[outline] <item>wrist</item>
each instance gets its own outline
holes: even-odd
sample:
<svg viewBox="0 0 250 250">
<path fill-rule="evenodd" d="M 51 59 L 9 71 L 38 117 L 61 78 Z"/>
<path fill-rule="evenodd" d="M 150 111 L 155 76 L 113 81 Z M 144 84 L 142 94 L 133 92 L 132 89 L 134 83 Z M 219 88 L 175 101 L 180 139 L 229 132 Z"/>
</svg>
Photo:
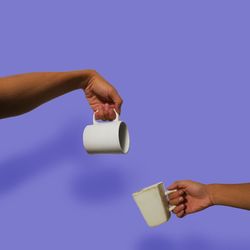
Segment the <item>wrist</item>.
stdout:
<svg viewBox="0 0 250 250">
<path fill-rule="evenodd" d="M 78 71 L 73 71 L 63 72 L 59 74 L 63 77 L 63 81 L 68 83 L 69 82 L 70 82 L 70 86 L 72 90 L 77 89 L 84 89 L 91 83 L 93 78 L 97 75 L 97 72 L 93 70 L 76 70 Z"/>
<path fill-rule="evenodd" d="M 211 207 L 212 205 L 216 205 L 215 194 L 216 184 L 206 184 L 206 186 L 209 198 L 210 203 Z"/>
<path fill-rule="evenodd" d="M 82 70 L 81 73 L 81 79 L 80 83 L 79 88 L 86 89 L 90 83 L 91 83 L 93 79 L 97 74 L 98 73 L 94 70 L 90 69 L 85 69 L 87 70 Z"/>
</svg>

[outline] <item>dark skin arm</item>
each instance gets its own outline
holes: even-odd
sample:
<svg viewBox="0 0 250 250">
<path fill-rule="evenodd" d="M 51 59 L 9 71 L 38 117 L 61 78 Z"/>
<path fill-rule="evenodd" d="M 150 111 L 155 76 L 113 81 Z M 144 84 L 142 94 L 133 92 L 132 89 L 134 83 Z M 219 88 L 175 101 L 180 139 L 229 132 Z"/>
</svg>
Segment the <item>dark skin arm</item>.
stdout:
<svg viewBox="0 0 250 250">
<path fill-rule="evenodd" d="M 177 181 L 167 188 L 171 189 L 177 189 L 177 191 L 169 195 L 170 204 L 177 205 L 173 212 L 180 218 L 186 215 L 200 211 L 214 205 L 221 205 L 250 210 L 250 183 L 232 184 L 205 184 L 188 180 L 180 180 L 182 181 Z"/>
<path fill-rule="evenodd" d="M 31 73 L 11 76 L 0 78 L 0 118 L 5 118 L 20 115 L 29 111 L 57 97 L 72 91 L 80 89 L 84 91 L 87 99 L 93 111 L 98 111 L 96 114 L 96 119 L 108 120 L 112 120 L 115 118 L 114 107 L 119 114 L 121 110 L 122 100 L 116 89 L 95 71 L 93 70 L 80 70 L 78 71 Z"/>
</svg>

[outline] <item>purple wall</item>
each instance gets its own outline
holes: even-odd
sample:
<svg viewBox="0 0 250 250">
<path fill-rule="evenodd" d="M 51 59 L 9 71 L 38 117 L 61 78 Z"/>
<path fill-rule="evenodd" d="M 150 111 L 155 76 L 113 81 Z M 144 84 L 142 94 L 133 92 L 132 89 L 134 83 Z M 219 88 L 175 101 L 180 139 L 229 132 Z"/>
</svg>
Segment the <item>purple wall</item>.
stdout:
<svg viewBox="0 0 250 250">
<path fill-rule="evenodd" d="M 75 69 L 92 68 L 97 70 L 118 88 L 124 100 L 122 118 L 129 125 L 132 143 L 129 155 L 103 156 L 90 156 L 83 150 L 81 138 L 84 126 L 91 122 L 92 114 L 81 92 L 77 91 L 52 101 L 25 115 L 0 121 L 0 249 L 34 249 L 38 250 L 51 249 L 105 249 L 134 250 L 217 249 L 222 250 L 249 249 L 250 241 L 249 235 L 250 213 L 246 211 L 223 207 L 215 207 L 180 220 L 173 216 L 170 222 L 153 229 L 146 226 L 131 197 L 132 192 L 159 181 L 164 181 L 167 185 L 178 179 L 191 179 L 208 183 L 214 182 L 233 183 L 250 181 L 250 122 L 249 113 L 250 69 L 249 1 L 109 1 L 60 1 L 2 0 L 0 6 L 0 75 L 6 75 L 34 71 L 61 71 Z"/>
</svg>

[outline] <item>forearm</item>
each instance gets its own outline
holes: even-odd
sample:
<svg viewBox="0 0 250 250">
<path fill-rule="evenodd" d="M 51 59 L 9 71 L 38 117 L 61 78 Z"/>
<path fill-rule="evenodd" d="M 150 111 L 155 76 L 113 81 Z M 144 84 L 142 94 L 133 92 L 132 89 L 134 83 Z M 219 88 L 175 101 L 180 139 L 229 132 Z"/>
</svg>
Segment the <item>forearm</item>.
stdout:
<svg viewBox="0 0 250 250">
<path fill-rule="evenodd" d="M 84 70 L 80 71 L 60 72 L 33 73 L 18 75 L 2 78 L 0 78 L 0 118 L 18 115 L 27 112 L 48 101 L 52 99 L 74 90 L 82 88 L 86 85 L 93 72 L 94 71 L 88 70 Z"/>
<path fill-rule="evenodd" d="M 211 184 L 207 185 L 211 198 L 212 201 L 214 205 L 222 205 L 235 207 L 250 210 L 250 183 L 246 183 L 242 184 Z"/>
</svg>

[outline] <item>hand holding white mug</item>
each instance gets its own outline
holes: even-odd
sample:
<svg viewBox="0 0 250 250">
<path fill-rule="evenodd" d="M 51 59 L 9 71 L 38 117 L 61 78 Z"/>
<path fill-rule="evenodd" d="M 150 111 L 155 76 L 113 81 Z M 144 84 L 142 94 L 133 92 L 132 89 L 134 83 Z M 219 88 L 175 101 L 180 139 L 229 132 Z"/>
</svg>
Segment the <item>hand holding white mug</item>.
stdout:
<svg viewBox="0 0 250 250">
<path fill-rule="evenodd" d="M 103 120 L 108 120 L 110 121 L 115 119 L 116 114 L 114 112 L 114 108 L 119 115 L 121 111 L 121 106 L 123 101 L 115 87 L 113 86 L 109 83 L 99 74 L 95 71 L 90 71 L 90 75 L 89 79 L 85 85 L 83 87 L 84 92 L 89 104 L 93 110 L 96 114 L 95 118 L 98 120 L 100 119 Z"/>
</svg>

